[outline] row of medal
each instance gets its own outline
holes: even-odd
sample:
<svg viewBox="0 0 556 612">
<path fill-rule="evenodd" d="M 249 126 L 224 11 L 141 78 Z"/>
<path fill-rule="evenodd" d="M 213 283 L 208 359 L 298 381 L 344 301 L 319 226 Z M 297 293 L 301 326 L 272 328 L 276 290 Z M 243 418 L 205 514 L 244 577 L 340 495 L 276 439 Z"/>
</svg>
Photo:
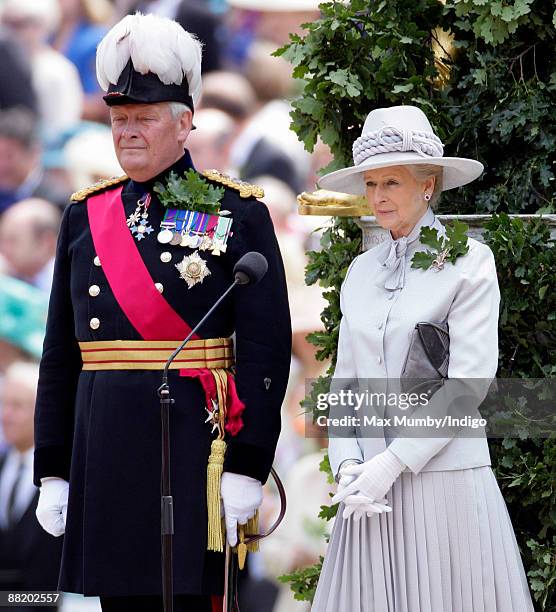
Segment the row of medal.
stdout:
<svg viewBox="0 0 556 612">
<path fill-rule="evenodd" d="M 220 215 L 213 215 L 196 211 L 167 209 L 157 236 L 158 243 L 193 248 L 194 252 L 184 257 L 182 261 L 175 265 L 182 279 L 187 283 L 188 289 L 202 283 L 205 278 L 211 274 L 206 261 L 200 257 L 199 250 L 205 251 L 210 250 L 214 256 L 226 252 L 228 239 L 231 235 L 232 219 L 228 217 L 230 211 L 221 211 Z M 138 242 L 154 231 L 148 219 L 148 211 L 151 201 L 151 196 L 147 193 L 138 200 L 136 209 L 126 220 L 131 233 Z M 172 258 L 171 252 L 163 252 L 160 259 L 167 264 Z"/>
<path fill-rule="evenodd" d="M 231 235 L 232 218 L 228 217 L 230 211 L 221 211 L 219 215 L 187 210 L 167 209 L 157 236 L 158 243 L 192 248 L 204 251 L 210 250 L 214 256 L 226 252 L 228 239 Z M 151 196 L 147 193 L 138 200 L 136 210 L 127 218 L 127 225 L 138 242 L 154 231 L 148 220 L 148 209 L 151 202 Z"/>
<path fill-rule="evenodd" d="M 226 252 L 228 239 L 231 234 L 232 219 L 226 216 L 230 212 L 222 211 L 220 215 L 215 215 L 196 211 L 167 209 L 157 237 L 158 243 L 192 248 L 204 251 L 210 250 L 214 256 Z"/>
</svg>

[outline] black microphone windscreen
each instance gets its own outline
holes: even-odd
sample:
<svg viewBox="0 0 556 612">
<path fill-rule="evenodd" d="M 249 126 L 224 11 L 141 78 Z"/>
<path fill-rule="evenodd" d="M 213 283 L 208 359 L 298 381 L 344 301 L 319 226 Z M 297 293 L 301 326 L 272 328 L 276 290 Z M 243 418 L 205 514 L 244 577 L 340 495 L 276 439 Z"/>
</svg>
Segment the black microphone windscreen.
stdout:
<svg viewBox="0 0 556 612">
<path fill-rule="evenodd" d="M 265 257 L 260 252 L 251 251 L 242 256 L 235 265 L 233 271 L 235 279 L 240 285 L 253 285 L 259 282 L 265 275 L 268 269 L 268 263 Z"/>
</svg>

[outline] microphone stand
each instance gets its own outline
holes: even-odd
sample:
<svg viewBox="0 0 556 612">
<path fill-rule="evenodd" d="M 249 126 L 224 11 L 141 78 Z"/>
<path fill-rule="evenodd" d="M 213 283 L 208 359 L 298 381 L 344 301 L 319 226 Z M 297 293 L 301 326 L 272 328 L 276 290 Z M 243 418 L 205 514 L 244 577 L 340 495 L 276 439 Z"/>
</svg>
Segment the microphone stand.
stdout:
<svg viewBox="0 0 556 612">
<path fill-rule="evenodd" d="M 171 494 L 170 479 L 170 447 L 169 408 L 175 401 L 170 395 L 168 380 L 168 371 L 171 364 L 193 336 L 219 305 L 237 285 L 245 284 L 242 278 L 236 276 L 235 280 L 191 331 L 185 339 L 174 351 L 168 359 L 163 370 L 162 383 L 158 390 L 158 395 L 160 399 L 162 431 L 161 496 L 161 527 L 162 563 L 163 612 L 173 612 L 173 561 L 172 538 L 174 533 L 173 510 L 173 498 Z"/>
</svg>

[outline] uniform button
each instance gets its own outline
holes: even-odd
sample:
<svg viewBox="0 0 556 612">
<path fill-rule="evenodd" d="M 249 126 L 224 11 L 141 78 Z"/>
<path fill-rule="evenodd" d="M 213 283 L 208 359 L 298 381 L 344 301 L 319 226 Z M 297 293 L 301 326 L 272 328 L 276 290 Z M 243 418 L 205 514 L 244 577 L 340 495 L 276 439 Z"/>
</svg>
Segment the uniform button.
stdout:
<svg viewBox="0 0 556 612">
<path fill-rule="evenodd" d="M 94 265 L 98 267 L 102 266 L 101 265 L 100 260 L 98 256 L 95 256 L 93 260 Z"/>
<path fill-rule="evenodd" d="M 91 297 L 95 297 L 99 295 L 100 291 L 100 287 L 97 285 L 91 285 L 88 290 L 89 294 Z"/>
<path fill-rule="evenodd" d="M 170 262 L 172 258 L 172 254 L 171 253 L 166 251 L 161 253 L 160 258 L 162 262 L 166 263 Z"/>
<path fill-rule="evenodd" d="M 163 284 L 161 283 L 155 283 L 155 286 L 159 292 L 160 293 L 162 293 L 164 289 Z"/>
<path fill-rule="evenodd" d="M 382 357 L 380 356 L 377 357 L 377 361 L 380 365 L 382 362 Z"/>
<path fill-rule="evenodd" d="M 90 325 L 91 329 L 95 330 L 99 328 L 100 324 L 100 320 L 99 319 L 95 317 L 90 320 Z"/>
<path fill-rule="evenodd" d="M 383 323 L 381 321 L 377 326 L 377 327 L 380 331 L 383 327 Z"/>
</svg>

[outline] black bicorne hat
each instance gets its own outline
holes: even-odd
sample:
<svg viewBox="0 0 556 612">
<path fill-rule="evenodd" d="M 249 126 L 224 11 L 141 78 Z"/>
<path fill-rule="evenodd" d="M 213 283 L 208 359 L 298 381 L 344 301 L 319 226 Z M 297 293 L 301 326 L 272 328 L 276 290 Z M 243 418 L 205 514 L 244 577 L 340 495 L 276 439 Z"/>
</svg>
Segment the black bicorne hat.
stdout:
<svg viewBox="0 0 556 612">
<path fill-rule="evenodd" d="M 194 107 L 192 98 L 189 93 L 189 85 L 185 75 L 181 84 L 164 84 L 157 75 L 151 72 L 141 74 L 135 70 L 131 59 L 129 59 L 116 84 L 110 83 L 107 93 L 102 97 L 108 106 L 127 104 L 169 102 L 179 102 L 188 106 L 193 113 Z"/>
</svg>

